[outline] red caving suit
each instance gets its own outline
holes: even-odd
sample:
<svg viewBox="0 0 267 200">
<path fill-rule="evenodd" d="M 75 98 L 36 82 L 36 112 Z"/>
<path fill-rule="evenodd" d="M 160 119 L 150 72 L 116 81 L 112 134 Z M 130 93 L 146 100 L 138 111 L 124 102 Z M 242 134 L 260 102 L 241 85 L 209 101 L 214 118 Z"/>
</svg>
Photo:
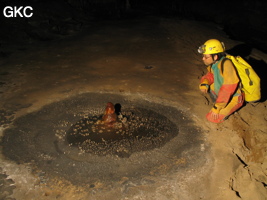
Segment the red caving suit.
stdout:
<svg viewBox="0 0 267 200">
<path fill-rule="evenodd" d="M 222 60 L 226 57 L 222 57 L 219 61 L 207 67 L 208 73 L 201 78 L 201 84 L 205 84 L 209 85 L 210 91 L 213 95 L 217 97 L 214 105 L 210 112 L 206 116 L 207 119 L 212 122 L 217 123 L 223 122 L 227 117 L 242 106 L 244 102 L 244 95 L 239 86 L 240 80 L 238 76 L 237 72 L 232 62 L 228 59 L 226 59 L 222 68 L 221 64 Z M 219 119 L 215 120 L 211 118 L 211 111 L 219 114 Z"/>
</svg>

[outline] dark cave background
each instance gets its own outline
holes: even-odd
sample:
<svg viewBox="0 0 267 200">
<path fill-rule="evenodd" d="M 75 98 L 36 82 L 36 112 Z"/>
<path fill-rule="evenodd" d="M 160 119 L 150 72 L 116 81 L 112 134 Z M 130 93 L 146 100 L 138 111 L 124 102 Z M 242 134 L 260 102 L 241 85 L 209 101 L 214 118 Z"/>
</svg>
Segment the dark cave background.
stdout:
<svg viewBox="0 0 267 200">
<path fill-rule="evenodd" d="M 200 1 L 194 0 L 108 0 L 1 0 L 1 11 L 0 24 L 1 28 L 0 35 L 0 57 L 6 57 L 9 53 L 7 47 L 12 46 L 18 46 L 31 43 L 35 41 L 48 41 L 55 40 L 63 36 L 69 35 L 82 30 L 85 27 L 100 20 L 128 20 L 131 24 L 131 19 L 144 18 L 147 16 L 157 16 L 181 19 L 188 19 L 198 21 L 214 22 L 222 27 L 231 39 L 241 41 L 264 52 L 267 52 L 267 39 L 266 35 L 267 29 L 267 1 L 252 0 L 236 1 L 218 1 L 204 0 Z M 11 18 L 5 18 L 3 14 L 3 9 L 7 6 L 32 6 L 34 15 L 30 18 L 23 17 Z"/>
</svg>

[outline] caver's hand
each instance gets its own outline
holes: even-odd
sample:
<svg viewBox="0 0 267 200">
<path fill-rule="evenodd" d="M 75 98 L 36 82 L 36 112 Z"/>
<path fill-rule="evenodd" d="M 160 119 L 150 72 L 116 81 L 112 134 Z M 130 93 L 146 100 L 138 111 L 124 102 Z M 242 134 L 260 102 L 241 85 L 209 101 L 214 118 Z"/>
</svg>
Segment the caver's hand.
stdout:
<svg viewBox="0 0 267 200">
<path fill-rule="evenodd" d="M 207 119 L 212 122 L 216 123 L 220 123 L 224 121 L 226 116 L 222 114 L 220 114 L 219 110 L 218 110 L 213 107 L 206 116 Z"/>
<path fill-rule="evenodd" d="M 206 94 L 207 93 L 209 89 L 209 85 L 205 84 L 200 84 L 199 87 L 200 91 Z"/>
<path fill-rule="evenodd" d="M 213 120 L 218 120 L 219 118 L 219 113 L 216 113 L 211 110 L 210 113 L 211 111 L 211 115 L 210 115 Z"/>
</svg>

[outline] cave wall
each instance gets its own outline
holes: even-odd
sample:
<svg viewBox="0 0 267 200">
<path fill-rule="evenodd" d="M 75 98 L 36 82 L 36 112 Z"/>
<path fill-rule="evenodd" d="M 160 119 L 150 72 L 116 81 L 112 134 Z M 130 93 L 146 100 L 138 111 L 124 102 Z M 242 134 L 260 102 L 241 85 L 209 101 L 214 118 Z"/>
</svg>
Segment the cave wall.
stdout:
<svg viewBox="0 0 267 200">
<path fill-rule="evenodd" d="M 108 19 L 124 19 L 138 17 L 142 17 L 145 15 L 154 15 L 168 17 L 173 17 L 181 19 L 187 19 L 201 21 L 208 21 L 220 24 L 232 39 L 243 41 L 250 45 L 258 48 L 263 51 L 267 52 L 267 41 L 266 37 L 267 29 L 267 1 L 254 0 L 234 1 L 230 3 L 227 1 L 220 1 L 222 2 L 207 0 L 200 1 L 192 0 L 148 0 L 144 1 L 140 0 L 50 0 L 45 1 L 41 0 L 15 0 L 11 2 L 8 0 L 2 0 L 0 5 L 1 11 L 6 6 L 12 6 L 31 5 L 34 9 L 34 14 L 32 18 L 5 18 L 2 14 L 0 24 L 2 28 L 0 35 L 0 43 L 13 42 L 27 42 L 33 40 L 50 40 L 56 38 L 61 35 L 66 35 L 81 30 L 83 26 L 95 20 Z"/>
<path fill-rule="evenodd" d="M 152 13 L 166 16 L 177 17 L 181 19 L 187 19 L 199 21 L 207 21 L 216 23 L 222 25 L 227 34 L 233 39 L 243 41 L 262 50 L 262 51 L 267 52 L 267 41 L 266 37 L 267 31 L 267 2 L 258 0 L 239 0 L 230 2 L 228 1 L 219 1 L 205 0 L 201 1 L 191 0 L 173 0 L 155 1 L 149 0 L 144 3 L 140 0 L 131 0 L 130 2 L 133 7 L 139 9 L 148 10 Z"/>
</svg>

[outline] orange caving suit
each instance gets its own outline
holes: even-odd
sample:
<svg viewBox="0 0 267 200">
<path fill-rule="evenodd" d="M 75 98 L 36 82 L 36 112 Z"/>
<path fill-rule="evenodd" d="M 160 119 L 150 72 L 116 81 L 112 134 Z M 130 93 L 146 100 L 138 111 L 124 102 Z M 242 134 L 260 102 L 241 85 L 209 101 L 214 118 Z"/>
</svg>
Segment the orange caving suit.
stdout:
<svg viewBox="0 0 267 200">
<path fill-rule="evenodd" d="M 217 123 L 223 122 L 227 117 L 242 106 L 244 102 L 244 96 L 239 86 L 240 80 L 238 76 L 235 68 L 230 60 L 226 59 L 222 68 L 221 64 L 222 60 L 226 57 L 222 57 L 219 61 L 212 65 L 207 67 L 208 73 L 201 78 L 201 82 L 200 87 L 203 87 L 203 83 L 209 86 L 210 91 L 212 95 L 217 97 L 214 105 L 210 112 L 206 116 L 207 119 L 212 122 Z M 218 113 L 219 115 L 219 119 L 215 120 L 211 117 L 211 112 Z"/>
</svg>

